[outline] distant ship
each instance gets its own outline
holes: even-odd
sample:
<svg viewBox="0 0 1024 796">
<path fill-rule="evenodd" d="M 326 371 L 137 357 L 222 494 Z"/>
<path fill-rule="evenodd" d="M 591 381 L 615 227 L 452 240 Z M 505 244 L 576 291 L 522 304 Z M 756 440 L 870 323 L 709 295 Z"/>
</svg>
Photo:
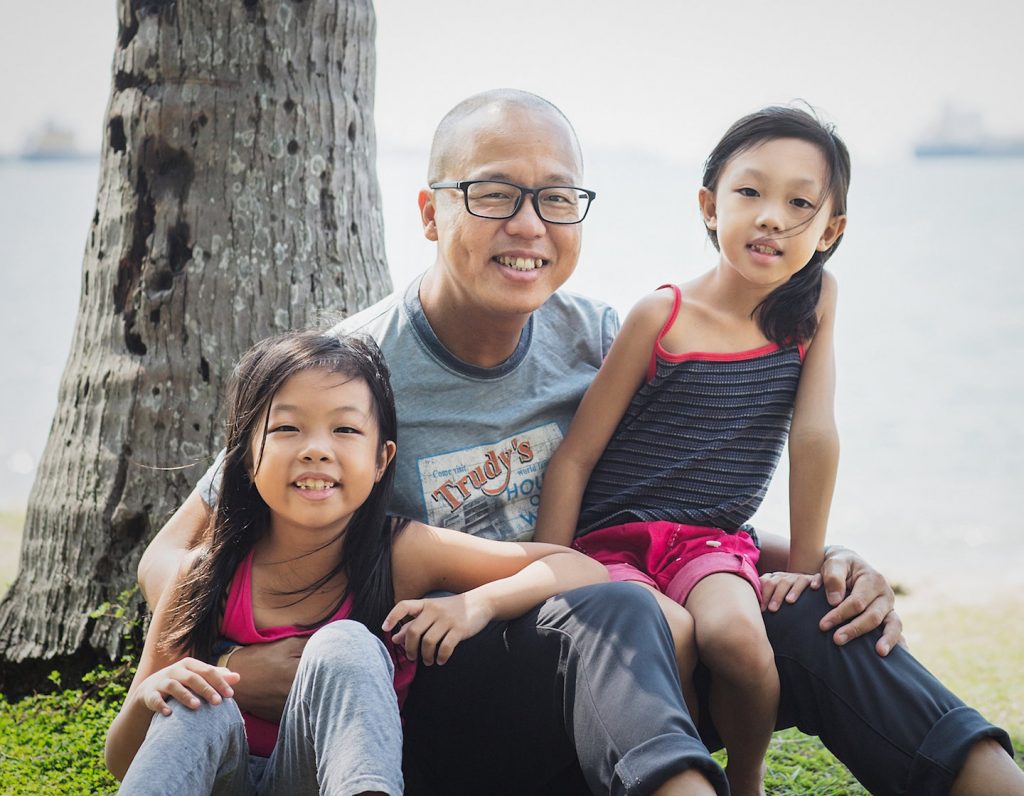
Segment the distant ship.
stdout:
<svg viewBox="0 0 1024 796">
<path fill-rule="evenodd" d="M 991 134 L 986 130 L 980 113 L 959 109 L 951 105 L 946 105 L 939 117 L 915 146 L 914 153 L 918 158 L 935 157 L 990 157 L 995 158 L 1024 157 L 1024 136 L 999 136 Z"/>
<path fill-rule="evenodd" d="M 28 138 L 24 147 L 18 155 L 18 159 L 32 161 L 71 160 L 88 159 L 96 156 L 82 151 L 76 148 L 73 131 L 51 120 L 46 122 L 43 127 L 32 133 Z"/>
</svg>

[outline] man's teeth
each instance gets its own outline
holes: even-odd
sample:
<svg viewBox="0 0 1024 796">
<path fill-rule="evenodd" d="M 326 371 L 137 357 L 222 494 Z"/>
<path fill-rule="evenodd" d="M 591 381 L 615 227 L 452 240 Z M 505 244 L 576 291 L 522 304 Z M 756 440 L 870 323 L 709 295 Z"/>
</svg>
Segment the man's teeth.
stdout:
<svg viewBox="0 0 1024 796">
<path fill-rule="evenodd" d="M 759 244 L 751 244 L 750 248 L 754 251 L 760 253 L 770 255 L 777 255 L 782 253 L 778 250 L 770 246 Z"/>
<path fill-rule="evenodd" d="M 497 257 L 498 262 L 515 270 L 523 271 L 527 271 L 542 267 L 544 260 L 539 258 L 528 258 L 504 256 Z"/>
<path fill-rule="evenodd" d="M 294 484 L 300 489 L 307 490 L 321 490 L 335 486 L 337 482 L 320 480 L 303 480 L 302 481 L 298 481 Z"/>
</svg>

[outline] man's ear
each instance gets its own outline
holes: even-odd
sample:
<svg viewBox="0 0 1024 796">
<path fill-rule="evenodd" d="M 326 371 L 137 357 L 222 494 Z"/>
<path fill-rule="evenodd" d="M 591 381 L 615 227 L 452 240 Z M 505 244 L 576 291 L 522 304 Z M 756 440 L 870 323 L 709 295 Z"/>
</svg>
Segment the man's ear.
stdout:
<svg viewBox="0 0 1024 796">
<path fill-rule="evenodd" d="M 824 252 L 833 246 L 840 235 L 844 232 L 847 220 L 846 215 L 840 215 L 831 217 L 828 225 L 820 238 L 816 248 L 820 251 Z"/>
<path fill-rule="evenodd" d="M 386 440 L 382 445 L 379 453 L 377 469 L 375 478 L 375 482 L 379 482 L 388 466 L 395 456 L 396 450 L 396 443 L 391 440 Z"/>
<path fill-rule="evenodd" d="M 433 192 L 428 189 L 422 189 L 418 195 L 418 202 L 424 234 L 427 239 L 434 242 L 438 240 L 435 218 L 436 210 Z"/>
<path fill-rule="evenodd" d="M 704 223 L 707 229 L 713 231 L 717 229 L 716 205 L 714 192 L 705 187 L 701 187 L 698 194 L 698 201 Z"/>
</svg>

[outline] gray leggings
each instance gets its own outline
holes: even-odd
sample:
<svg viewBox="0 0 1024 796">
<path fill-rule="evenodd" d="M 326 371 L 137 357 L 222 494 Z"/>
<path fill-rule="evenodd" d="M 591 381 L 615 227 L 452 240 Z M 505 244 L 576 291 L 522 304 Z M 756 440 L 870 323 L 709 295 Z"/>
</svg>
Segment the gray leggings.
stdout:
<svg viewBox="0 0 1024 796">
<path fill-rule="evenodd" d="M 375 791 L 396 795 L 403 793 L 401 766 L 402 733 L 393 681 L 393 664 L 382 642 L 359 623 L 342 619 L 317 630 L 307 643 L 284 709 L 277 743 L 269 759 L 249 755 L 242 716 L 233 699 L 216 706 L 205 702 L 194 712 L 175 703 L 171 716 L 155 714 L 144 742 L 125 777 L 119 793 L 178 796 L 182 794 L 328 794 L 340 796 Z"/>
</svg>

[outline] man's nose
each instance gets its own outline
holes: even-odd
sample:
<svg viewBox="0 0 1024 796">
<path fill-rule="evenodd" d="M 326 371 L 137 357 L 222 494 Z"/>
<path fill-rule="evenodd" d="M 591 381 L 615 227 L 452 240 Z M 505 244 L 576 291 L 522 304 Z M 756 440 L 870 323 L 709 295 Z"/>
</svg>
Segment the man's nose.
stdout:
<svg viewBox="0 0 1024 796">
<path fill-rule="evenodd" d="M 509 234 L 521 237 L 539 237 L 547 231 L 545 223 L 538 213 L 536 206 L 536 194 L 532 192 L 524 192 L 520 206 L 517 211 L 506 223 Z"/>
</svg>

